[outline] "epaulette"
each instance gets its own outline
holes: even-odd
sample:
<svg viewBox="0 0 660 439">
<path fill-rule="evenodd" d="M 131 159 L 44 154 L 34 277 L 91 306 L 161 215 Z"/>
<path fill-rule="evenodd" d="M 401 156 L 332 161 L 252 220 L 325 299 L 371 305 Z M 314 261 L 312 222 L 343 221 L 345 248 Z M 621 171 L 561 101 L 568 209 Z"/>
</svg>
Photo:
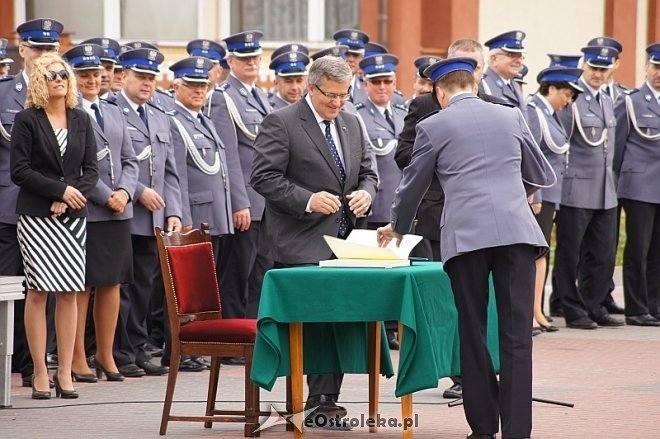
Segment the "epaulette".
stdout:
<svg viewBox="0 0 660 439">
<path fill-rule="evenodd" d="M 172 109 L 174 110 L 165 111 L 165 114 L 171 116 L 175 116 L 177 114 L 177 110 L 176 109 Z"/>
<path fill-rule="evenodd" d="M 425 115 L 419 119 L 418 119 L 417 123 L 419 123 L 433 115 L 437 114 L 440 110 L 441 109 L 437 109 Z"/>
<path fill-rule="evenodd" d="M 537 108 L 537 104 L 536 103 L 532 101 L 528 101 L 527 104 L 527 106 L 534 108 Z"/>
<path fill-rule="evenodd" d="M 169 97 L 173 97 L 172 93 L 168 90 L 160 89 L 162 88 L 158 88 L 157 87 L 156 92 L 160 93 Z"/>
<path fill-rule="evenodd" d="M 394 92 L 395 93 L 403 97 L 404 96 L 403 92 L 399 91 L 401 90 L 395 89 Z"/>
<path fill-rule="evenodd" d="M 114 96 L 110 96 L 106 99 L 107 98 L 99 98 L 99 99 L 101 102 L 116 106 L 118 106 L 115 99 L 114 100 Z M 113 100 L 110 100 L 111 99 Z"/>
<path fill-rule="evenodd" d="M 615 82 L 615 85 L 624 90 L 625 91 L 630 90 L 627 87 L 617 82 Z"/>
<path fill-rule="evenodd" d="M 629 95 L 633 94 L 640 91 L 639 88 L 636 88 L 632 89 L 627 89 L 623 91 L 624 94 Z"/>
<path fill-rule="evenodd" d="M 153 108 L 158 110 L 162 112 L 162 113 L 166 113 L 166 110 L 157 105 L 153 102 L 150 99 L 146 104 Z"/>
<path fill-rule="evenodd" d="M 0 83 L 7 81 L 13 80 L 16 77 L 13 75 L 10 75 L 0 78 Z"/>
<path fill-rule="evenodd" d="M 406 112 L 408 112 L 408 108 L 405 105 L 401 104 L 394 104 L 393 106 L 398 109 L 402 110 Z"/>
<path fill-rule="evenodd" d="M 113 94 L 113 95 L 108 96 L 108 98 L 104 99 L 106 102 L 116 104 L 117 94 Z"/>
<path fill-rule="evenodd" d="M 362 103 L 354 104 L 354 108 L 357 110 L 362 109 L 360 108 L 364 108 L 364 103 L 360 102 Z"/>
<path fill-rule="evenodd" d="M 215 87 L 215 90 L 218 91 L 224 92 L 225 91 L 230 87 L 230 84 L 227 82 L 220 84 Z"/>
</svg>

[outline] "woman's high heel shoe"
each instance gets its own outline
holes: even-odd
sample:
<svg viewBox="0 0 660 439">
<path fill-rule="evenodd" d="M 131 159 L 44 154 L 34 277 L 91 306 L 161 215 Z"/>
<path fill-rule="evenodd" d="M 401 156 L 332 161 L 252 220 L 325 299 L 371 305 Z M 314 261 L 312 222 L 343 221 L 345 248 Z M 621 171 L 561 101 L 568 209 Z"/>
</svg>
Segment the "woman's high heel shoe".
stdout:
<svg viewBox="0 0 660 439">
<path fill-rule="evenodd" d="M 72 371 L 71 376 L 72 374 L 72 380 L 75 382 L 93 383 L 97 383 L 98 381 L 97 375 L 93 374 L 94 373 L 88 374 L 79 374 Z"/>
<path fill-rule="evenodd" d="M 34 375 L 32 375 L 32 399 L 40 400 L 44 400 L 51 399 L 51 392 L 49 391 L 40 391 L 36 390 L 34 382 Z"/>
<path fill-rule="evenodd" d="M 115 381 L 119 382 L 124 381 L 125 377 L 121 373 L 117 372 L 110 372 L 100 363 L 96 357 L 94 359 L 94 367 L 96 370 L 98 379 L 102 378 L 105 373 L 107 381 Z"/>
<path fill-rule="evenodd" d="M 56 397 L 60 397 L 63 399 L 77 399 L 79 396 L 76 390 L 65 390 L 61 388 L 58 377 L 57 372 L 53 375 L 53 379 L 55 386 Z"/>
</svg>

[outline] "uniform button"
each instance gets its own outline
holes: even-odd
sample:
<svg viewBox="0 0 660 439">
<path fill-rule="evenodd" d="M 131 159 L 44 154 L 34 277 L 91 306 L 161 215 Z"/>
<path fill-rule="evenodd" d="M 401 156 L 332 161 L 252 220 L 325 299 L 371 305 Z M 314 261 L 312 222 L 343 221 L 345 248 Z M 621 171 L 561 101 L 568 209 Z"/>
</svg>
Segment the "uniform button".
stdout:
<svg viewBox="0 0 660 439">
<path fill-rule="evenodd" d="M 64 177 L 59 177 L 59 181 L 63 182 L 64 181 Z"/>
<path fill-rule="evenodd" d="M 335 222 L 338 223 L 341 221 L 338 219 L 336 219 Z"/>
</svg>

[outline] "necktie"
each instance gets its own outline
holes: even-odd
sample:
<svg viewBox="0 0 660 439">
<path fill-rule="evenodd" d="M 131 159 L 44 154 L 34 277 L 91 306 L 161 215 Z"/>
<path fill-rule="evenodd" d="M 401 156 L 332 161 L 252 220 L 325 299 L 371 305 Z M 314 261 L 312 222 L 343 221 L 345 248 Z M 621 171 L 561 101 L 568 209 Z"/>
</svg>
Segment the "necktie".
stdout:
<svg viewBox="0 0 660 439">
<path fill-rule="evenodd" d="M 97 104 L 93 103 L 91 107 L 94 111 L 96 120 L 102 131 L 104 131 L 104 121 L 99 108 Z"/>
<path fill-rule="evenodd" d="M 604 93 L 611 96 L 612 97 L 611 91 L 611 87 L 608 85 L 609 86 L 605 86 L 603 90 Z"/>
<path fill-rule="evenodd" d="M 198 115 L 197 117 L 203 127 L 210 133 L 210 131 L 209 127 L 203 117 L 202 113 L 198 113 Z"/>
<path fill-rule="evenodd" d="M 146 127 L 148 128 L 148 124 L 146 115 L 145 110 L 143 106 L 138 106 L 137 111 L 138 114 L 140 118 L 143 122 Z"/>
<path fill-rule="evenodd" d="M 595 98 L 596 100 L 600 105 L 601 101 L 601 95 L 600 97 L 601 93 L 599 92 L 597 94 L 596 92 Z"/>
<path fill-rule="evenodd" d="M 256 87 L 252 87 L 251 93 L 263 111 L 264 112 L 266 112 L 266 110 L 260 98 Z"/>
<path fill-rule="evenodd" d="M 345 170 L 342 163 L 338 152 L 337 147 L 331 134 L 330 121 L 324 121 L 325 127 L 325 137 L 329 147 L 331 154 L 340 174 L 342 182 L 345 182 L 346 178 Z M 339 237 L 345 237 L 348 231 L 348 221 L 345 204 L 343 202 L 339 230 Z"/>
<path fill-rule="evenodd" d="M 384 116 L 386 120 L 390 126 L 392 130 L 392 132 L 395 132 L 395 127 L 394 122 L 388 109 L 385 109 L 384 114 Z"/>
</svg>

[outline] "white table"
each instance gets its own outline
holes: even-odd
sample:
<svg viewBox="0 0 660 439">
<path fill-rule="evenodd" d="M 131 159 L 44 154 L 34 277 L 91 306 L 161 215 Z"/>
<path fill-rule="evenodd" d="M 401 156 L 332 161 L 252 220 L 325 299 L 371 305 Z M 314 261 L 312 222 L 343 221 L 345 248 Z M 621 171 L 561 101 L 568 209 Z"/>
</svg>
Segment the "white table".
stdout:
<svg viewBox="0 0 660 439">
<path fill-rule="evenodd" d="M 24 300 L 25 297 L 23 293 L 24 289 L 22 283 L 24 278 L 20 276 L 0 276 L 0 408 L 4 408 L 11 407 L 11 359 L 13 352 L 14 316 L 14 300 Z"/>
</svg>

